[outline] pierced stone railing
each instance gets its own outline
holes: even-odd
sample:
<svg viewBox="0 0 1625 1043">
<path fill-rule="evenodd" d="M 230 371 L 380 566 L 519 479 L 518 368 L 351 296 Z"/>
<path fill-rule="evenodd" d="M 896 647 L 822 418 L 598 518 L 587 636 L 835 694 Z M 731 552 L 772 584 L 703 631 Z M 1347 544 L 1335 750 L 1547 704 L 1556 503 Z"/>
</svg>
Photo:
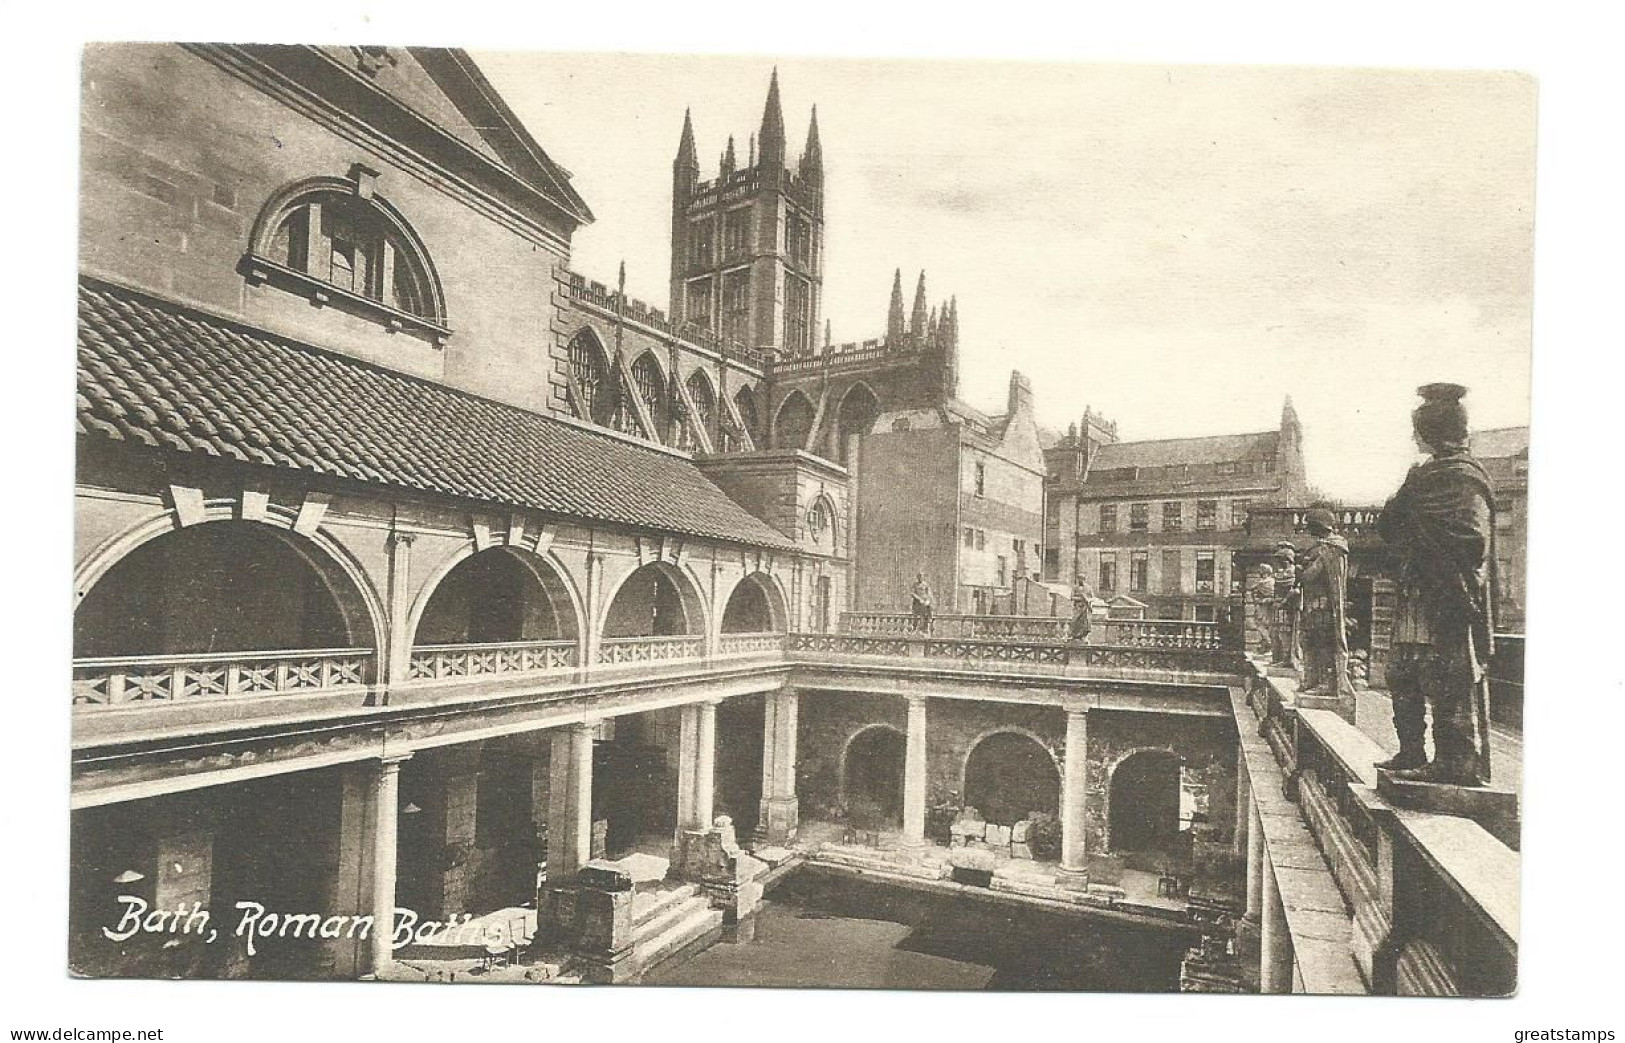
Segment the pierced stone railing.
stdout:
<svg viewBox="0 0 1625 1043">
<path fill-rule="evenodd" d="M 1219 649 L 1225 647 L 1224 635 L 1219 623 L 1173 620 L 1108 620 L 1099 625 L 1103 631 L 1103 639 L 1106 644 L 1128 647 L 1191 648 Z"/>
<path fill-rule="evenodd" d="M 597 663 L 607 665 L 659 662 L 701 658 L 704 652 L 704 638 L 697 635 L 647 636 L 603 639 L 598 649 Z"/>
<path fill-rule="evenodd" d="M 787 635 L 787 652 L 837 656 L 863 656 L 955 662 L 967 665 L 1005 664 L 1043 664 L 1050 667 L 1168 673 L 1238 673 L 1245 665 L 1240 654 L 1226 649 L 1127 647 L 1027 640 L 967 638 L 945 639 L 925 634 L 820 634 L 794 633 Z"/>
<path fill-rule="evenodd" d="M 85 708 L 186 701 L 200 699 L 257 697 L 367 687 L 374 655 L 370 649 L 314 649 L 299 650 L 95 658 L 76 660 L 73 665 L 73 704 Z"/>
<path fill-rule="evenodd" d="M 778 632 L 753 632 L 749 633 L 723 633 L 719 639 L 718 654 L 725 656 L 763 654 L 782 654 L 785 648 L 785 634 Z"/>
<path fill-rule="evenodd" d="M 952 614 L 933 616 L 925 628 L 909 613 L 849 612 L 841 615 L 841 632 L 852 634 L 916 634 L 945 639 L 968 638 L 972 639 L 1001 638 L 1064 641 L 1068 638 L 1070 620 L 1052 617 Z"/>
<path fill-rule="evenodd" d="M 539 673 L 574 668 L 578 662 L 577 643 L 568 639 L 495 643 L 469 643 L 421 646 L 412 651 L 408 672 L 408 680 L 421 680 L 513 674 Z"/>
</svg>

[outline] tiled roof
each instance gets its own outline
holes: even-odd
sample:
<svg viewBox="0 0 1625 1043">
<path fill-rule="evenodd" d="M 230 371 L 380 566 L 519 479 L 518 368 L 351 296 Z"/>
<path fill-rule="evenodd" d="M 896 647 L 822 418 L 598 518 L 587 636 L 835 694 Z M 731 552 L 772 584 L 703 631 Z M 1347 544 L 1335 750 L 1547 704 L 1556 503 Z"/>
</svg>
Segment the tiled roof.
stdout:
<svg viewBox="0 0 1625 1043">
<path fill-rule="evenodd" d="M 85 435 L 546 512 L 574 518 L 780 549 L 794 547 L 782 535 L 751 515 L 703 476 L 693 462 L 524 410 L 311 348 L 125 288 L 86 279 L 80 286 L 77 422 Z"/>
<path fill-rule="evenodd" d="M 1527 455 L 1529 444 L 1529 429 L 1525 426 L 1472 431 L 1470 435 L 1470 449 L 1472 454 L 1481 459 Z"/>
<path fill-rule="evenodd" d="M 1275 456 L 1279 437 L 1277 430 L 1257 433 L 1133 442 L 1110 443 L 1101 447 L 1090 464 L 1090 472 L 1184 464 L 1194 465 L 1246 460 Z"/>
</svg>

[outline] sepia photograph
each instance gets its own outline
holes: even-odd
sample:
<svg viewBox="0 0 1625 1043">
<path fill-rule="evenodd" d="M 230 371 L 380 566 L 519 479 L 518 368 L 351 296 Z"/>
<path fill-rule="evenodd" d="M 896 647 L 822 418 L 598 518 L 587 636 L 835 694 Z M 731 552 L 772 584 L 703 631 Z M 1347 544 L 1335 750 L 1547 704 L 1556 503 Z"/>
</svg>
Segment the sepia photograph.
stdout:
<svg viewBox="0 0 1625 1043">
<path fill-rule="evenodd" d="M 83 978 L 1496 997 L 1518 990 L 1537 81 L 1513 71 L 570 53 L 429 46 L 151 42 L 89 44 L 81 54 L 71 713 L 66 973 Z"/>
</svg>

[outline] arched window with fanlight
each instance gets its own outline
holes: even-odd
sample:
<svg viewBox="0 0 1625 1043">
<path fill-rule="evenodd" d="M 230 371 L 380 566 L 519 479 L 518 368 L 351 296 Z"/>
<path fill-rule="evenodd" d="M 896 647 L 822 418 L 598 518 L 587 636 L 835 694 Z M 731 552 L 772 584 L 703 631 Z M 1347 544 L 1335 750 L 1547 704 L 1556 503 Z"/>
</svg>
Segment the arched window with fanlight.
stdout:
<svg viewBox="0 0 1625 1043">
<path fill-rule="evenodd" d="M 680 448 L 691 451 L 697 451 L 702 445 L 698 432 L 702 430 L 709 433 L 713 432 L 716 415 L 716 399 L 710 380 L 702 370 L 695 370 L 684 383 L 688 399 L 693 404 L 694 416 L 685 419 L 680 434 Z"/>
<path fill-rule="evenodd" d="M 359 167 L 351 179 L 315 178 L 286 187 L 268 202 L 256 222 L 245 267 L 249 278 L 300 294 L 319 306 L 330 305 L 377 321 L 393 330 L 411 329 L 441 344 L 449 333 L 443 294 L 426 247 L 404 217 L 376 191 L 376 175 Z"/>
<path fill-rule="evenodd" d="M 607 362 L 603 350 L 590 330 L 584 328 L 572 338 L 568 349 L 571 375 L 571 392 L 579 417 L 606 426 L 610 421 L 614 407 L 614 399 Z"/>
<path fill-rule="evenodd" d="M 649 438 L 658 440 L 668 428 L 670 417 L 669 397 L 663 373 L 653 354 L 646 351 L 632 365 L 632 375 L 638 397 L 646 408 L 654 430 L 646 433 Z"/>
</svg>

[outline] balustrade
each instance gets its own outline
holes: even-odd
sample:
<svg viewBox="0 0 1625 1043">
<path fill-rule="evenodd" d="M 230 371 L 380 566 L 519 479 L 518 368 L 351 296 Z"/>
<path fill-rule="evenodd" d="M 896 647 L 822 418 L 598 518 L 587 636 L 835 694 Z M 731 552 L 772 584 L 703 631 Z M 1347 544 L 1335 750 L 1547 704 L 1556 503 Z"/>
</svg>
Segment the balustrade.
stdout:
<svg viewBox="0 0 1625 1043">
<path fill-rule="evenodd" d="M 408 671 L 409 680 L 420 680 L 510 674 L 526 674 L 573 668 L 578 662 L 576 642 L 567 640 L 495 643 L 471 643 L 422 646 L 413 650 Z"/>
<path fill-rule="evenodd" d="M 704 639 L 696 634 L 673 636 L 646 636 L 603 639 L 598 650 L 597 663 L 607 665 L 659 662 L 701 658 L 704 650 Z"/>
<path fill-rule="evenodd" d="M 1214 622 L 1205 622 L 1174 620 L 1109 620 L 1102 624 L 1106 644 L 1128 647 L 1187 648 L 1219 649 L 1225 647 L 1220 625 Z"/>
<path fill-rule="evenodd" d="M 301 650 L 95 658 L 76 660 L 73 665 L 73 703 L 82 707 L 104 707 L 130 704 L 304 693 L 366 687 L 375 655 L 369 649 L 317 649 Z"/>
<path fill-rule="evenodd" d="M 857 635 L 919 635 L 942 639 L 1013 639 L 1030 643 L 1068 641 L 1071 623 L 1068 619 L 1053 617 L 949 614 L 933 616 L 926 624 L 907 613 L 854 612 L 841 614 L 841 633 Z M 1230 648 L 1224 629 L 1219 623 L 1173 620 L 1109 620 L 1097 625 L 1096 642 L 1119 647 L 1223 650 Z"/>
<path fill-rule="evenodd" d="M 718 651 L 720 655 L 744 655 L 777 653 L 782 654 L 785 647 L 785 635 L 778 632 L 756 632 L 754 633 L 725 633 L 720 636 Z"/>
</svg>

